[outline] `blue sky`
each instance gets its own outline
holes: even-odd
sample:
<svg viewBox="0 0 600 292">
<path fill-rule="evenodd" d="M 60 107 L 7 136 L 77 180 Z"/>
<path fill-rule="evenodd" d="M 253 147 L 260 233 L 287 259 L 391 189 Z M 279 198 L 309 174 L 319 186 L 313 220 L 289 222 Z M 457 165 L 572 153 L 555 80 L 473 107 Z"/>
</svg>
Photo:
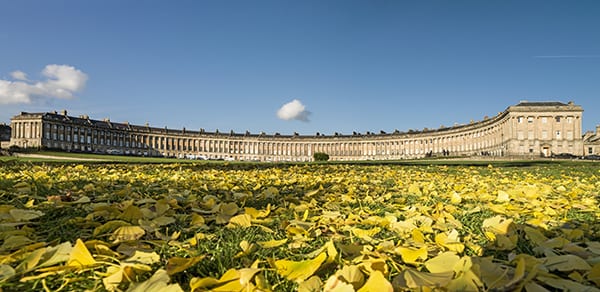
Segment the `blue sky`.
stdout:
<svg viewBox="0 0 600 292">
<path fill-rule="evenodd" d="M 47 111 L 67 109 L 71 115 L 85 114 L 97 119 L 108 117 L 113 121 L 173 128 L 260 132 L 288 134 L 371 132 L 432 128 L 477 120 L 493 115 L 520 101 L 572 101 L 584 107 L 583 129 L 592 130 L 600 119 L 600 1 L 248 1 L 141 1 L 119 0 L 87 1 L 20 1 L 2 1 L 0 12 L 0 122 L 10 122 L 10 117 L 22 111 Z M 299 119 L 284 120 L 278 116 L 278 109 L 294 100 L 306 110 Z"/>
</svg>

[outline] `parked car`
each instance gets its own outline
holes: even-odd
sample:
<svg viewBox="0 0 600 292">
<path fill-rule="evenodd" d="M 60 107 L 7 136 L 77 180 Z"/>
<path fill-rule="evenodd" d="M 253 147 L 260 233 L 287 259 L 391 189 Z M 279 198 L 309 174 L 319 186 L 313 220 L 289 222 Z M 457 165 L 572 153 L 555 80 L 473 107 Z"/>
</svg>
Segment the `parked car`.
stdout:
<svg viewBox="0 0 600 292">
<path fill-rule="evenodd" d="M 107 155 L 108 154 L 115 155 L 122 155 L 123 153 L 123 151 L 118 149 L 110 149 L 106 150 Z"/>
<path fill-rule="evenodd" d="M 552 154 L 551 158 L 566 159 L 574 159 L 579 157 L 570 153 L 560 153 L 558 154 Z"/>
<path fill-rule="evenodd" d="M 582 159 L 587 160 L 600 160 L 600 155 L 599 155 L 591 154 L 593 155 L 588 155 L 583 157 Z"/>
</svg>

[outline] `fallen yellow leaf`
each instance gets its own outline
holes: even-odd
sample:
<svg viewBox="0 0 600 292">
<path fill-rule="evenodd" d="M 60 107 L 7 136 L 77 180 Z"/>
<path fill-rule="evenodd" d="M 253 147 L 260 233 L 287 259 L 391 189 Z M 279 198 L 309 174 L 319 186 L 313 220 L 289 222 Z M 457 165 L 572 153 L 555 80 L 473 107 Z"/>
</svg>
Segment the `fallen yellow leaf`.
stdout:
<svg viewBox="0 0 600 292">
<path fill-rule="evenodd" d="M 121 226 L 114 231 L 111 237 L 111 239 L 115 242 L 113 243 L 117 243 L 125 241 L 131 241 L 140 239 L 141 237 L 145 235 L 145 230 L 139 226 Z"/>
<path fill-rule="evenodd" d="M 272 262 L 272 265 L 280 275 L 287 278 L 288 280 L 301 282 L 307 279 L 311 276 L 318 270 L 321 265 L 327 258 L 327 253 L 323 252 L 313 259 L 302 261 L 279 260 Z"/>
<path fill-rule="evenodd" d="M 183 271 L 193 266 L 206 257 L 203 255 L 199 256 L 190 258 L 175 257 L 169 258 L 169 259 L 166 266 L 166 270 L 168 275 L 172 275 Z"/>
<path fill-rule="evenodd" d="M 141 283 L 133 284 L 126 292 L 184 292 L 178 284 L 167 284 L 170 280 L 169 276 L 165 270 L 159 268 L 154 274 L 151 278 Z"/>
<path fill-rule="evenodd" d="M 399 247 L 395 249 L 395 252 L 401 255 L 402 259 L 405 263 L 412 264 L 416 264 L 418 260 L 422 260 L 423 261 L 427 259 L 428 255 L 427 246 L 423 246 L 417 249 L 415 248 L 411 248 Z"/>
<path fill-rule="evenodd" d="M 364 285 L 357 292 L 378 292 L 382 291 L 393 292 L 394 290 L 392 285 L 384 276 L 380 271 L 373 271 L 370 276 Z"/>
<path fill-rule="evenodd" d="M 454 266 L 459 262 L 460 258 L 455 252 L 443 252 L 435 257 L 428 260 L 424 264 L 428 271 L 432 273 L 444 273 L 454 271 Z"/>
<path fill-rule="evenodd" d="M 285 239 L 277 240 L 262 241 L 256 242 L 263 248 L 271 248 L 278 247 L 287 243 L 288 238 L 283 238 Z"/>
<path fill-rule="evenodd" d="M 89 266 L 96 264 L 95 260 L 81 239 L 77 239 L 75 244 L 72 250 L 68 261 L 67 262 L 67 266 L 75 267 L 80 269 Z"/>
</svg>

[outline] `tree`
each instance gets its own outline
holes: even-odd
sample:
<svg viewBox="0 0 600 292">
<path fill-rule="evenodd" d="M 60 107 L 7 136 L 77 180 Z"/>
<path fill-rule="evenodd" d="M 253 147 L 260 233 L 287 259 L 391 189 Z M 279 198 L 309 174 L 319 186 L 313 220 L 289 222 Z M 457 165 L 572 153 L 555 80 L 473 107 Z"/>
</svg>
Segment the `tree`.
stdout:
<svg viewBox="0 0 600 292">
<path fill-rule="evenodd" d="M 325 153 L 319 152 L 317 152 L 313 154 L 314 161 L 328 161 L 329 159 L 329 155 Z"/>
</svg>

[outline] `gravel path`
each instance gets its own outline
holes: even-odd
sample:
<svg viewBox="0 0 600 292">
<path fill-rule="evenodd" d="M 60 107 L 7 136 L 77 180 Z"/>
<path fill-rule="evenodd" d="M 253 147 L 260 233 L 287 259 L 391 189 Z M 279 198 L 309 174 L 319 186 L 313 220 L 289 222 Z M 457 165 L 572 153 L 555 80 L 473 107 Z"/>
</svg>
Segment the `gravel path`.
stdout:
<svg viewBox="0 0 600 292">
<path fill-rule="evenodd" d="M 21 157 L 38 158 L 45 159 L 66 160 L 70 160 L 91 161 L 102 161 L 104 160 L 93 158 L 89 158 L 69 157 L 57 156 L 45 155 L 37 154 L 17 153 L 12 154 L 17 157 Z"/>
</svg>

